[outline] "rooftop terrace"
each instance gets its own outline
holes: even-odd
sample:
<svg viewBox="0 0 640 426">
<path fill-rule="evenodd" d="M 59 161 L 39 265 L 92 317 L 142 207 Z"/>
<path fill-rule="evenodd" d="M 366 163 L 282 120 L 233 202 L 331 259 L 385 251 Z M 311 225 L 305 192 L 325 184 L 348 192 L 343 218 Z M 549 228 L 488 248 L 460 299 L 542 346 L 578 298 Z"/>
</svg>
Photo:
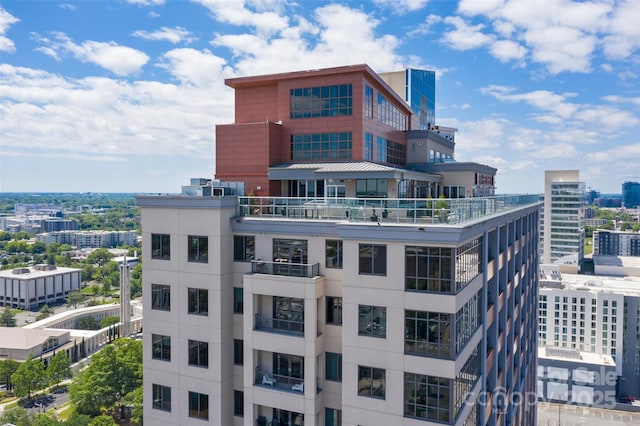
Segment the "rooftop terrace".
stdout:
<svg viewBox="0 0 640 426">
<path fill-rule="evenodd" d="M 492 215 L 540 203 L 540 195 L 508 195 L 487 197 L 452 199 L 363 198 L 314 198 L 238 196 L 238 216 L 247 217 L 337 221 L 412 224 L 460 224 L 480 219 Z"/>
</svg>

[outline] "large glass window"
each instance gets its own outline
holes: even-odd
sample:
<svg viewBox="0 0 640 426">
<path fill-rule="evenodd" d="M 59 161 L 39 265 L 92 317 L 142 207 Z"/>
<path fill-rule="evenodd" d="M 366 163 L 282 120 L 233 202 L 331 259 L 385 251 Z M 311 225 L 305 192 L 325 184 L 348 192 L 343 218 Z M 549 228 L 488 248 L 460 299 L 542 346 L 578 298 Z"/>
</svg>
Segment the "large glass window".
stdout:
<svg viewBox="0 0 640 426">
<path fill-rule="evenodd" d="M 294 383 L 292 384 L 302 383 L 304 376 L 304 357 L 294 355 L 279 353 L 273 353 L 273 375 L 276 380 L 281 383 Z"/>
<path fill-rule="evenodd" d="M 151 258 L 154 259 L 166 260 L 170 260 L 170 235 L 166 234 L 151 234 L 152 249 Z"/>
<path fill-rule="evenodd" d="M 385 370 L 383 369 L 364 366 L 358 366 L 358 396 L 364 396 L 385 399 L 385 390 L 386 386 L 385 381 Z"/>
<path fill-rule="evenodd" d="M 351 159 L 353 145 L 352 132 L 333 132 L 329 133 L 297 134 L 291 134 L 290 149 L 290 160 L 326 160 Z"/>
<path fill-rule="evenodd" d="M 452 288 L 451 284 L 452 278 L 452 249 L 448 248 L 430 247 L 418 247 L 410 246 L 405 248 L 405 289 L 413 291 L 432 292 L 450 293 Z"/>
<path fill-rule="evenodd" d="M 307 240 L 289 239 L 283 239 L 273 238 L 273 261 L 275 262 L 273 266 L 274 275 L 302 276 L 306 276 L 306 265 L 308 261 L 308 244 Z"/>
<path fill-rule="evenodd" d="M 188 290 L 188 314 L 208 316 L 208 290 L 204 289 L 190 288 Z"/>
<path fill-rule="evenodd" d="M 209 415 L 208 408 L 209 402 L 208 395 L 189 391 L 189 417 L 203 419 L 208 421 Z"/>
<path fill-rule="evenodd" d="M 361 198 L 387 198 L 387 179 L 356 179 L 356 197 Z"/>
<path fill-rule="evenodd" d="M 204 236 L 188 236 L 188 261 L 193 262 L 208 263 L 208 237 Z"/>
<path fill-rule="evenodd" d="M 157 360 L 170 361 L 171 359 L 171 337 L 157 334 L 152 334 L 152 358 Z"/>
<path fill-rule="evenodd" d="M 405 352 L 409 354 L 417 355 L 443 357 L 450 357 L 451 353 L 451 321 L 452 315 L 443 313 L 405 310 Z"/>
<path fill-rule="evenodd" d="M 171 412 L 171 387 L 156 384 L 152 384 L 152 407 L 155 409 Z"/>
<path fill-rule="evenodd" d="M 378 93 L 377 100 L 377 120 L 382 123 L 395 129 L 403 131 L 407 130 L 407 115 L 388 100 L 380 93 Z"/>
<path fill-rule="evenodd" d="M 208 368 L 208 343 L 194 340 L 188 340 L 188 346 L 189 352 L 188 357 L 189 361 L 189 365 L 201 367 Z"/>
<path fill-rule="evenodd" d="M 402 165 L 406 164 L 406 146 L 402 144 L 381 137 L 377 137 L 377 162 L 398 165 Z"/>
<path fill-rule="evenodd" d="M 370 133 L 365 133 L 364 145 L 363 160 L 368 161 L 372 161 L 373 159 L 373 135 Z"/>
<path fill-rule="evenodd" d="M 326 363 L 325 368 L 325 376 L 326 380 L 342 382 L 342 354 L 336 353 L 326 352 L 325 359 Z"/>
<path fill-rule="evenodd" d="M 337 297 L 327 296 L 326 299 L 327 306 L 326 315 L 326 320 L 327 324 L 342 325 L 342 297 Z"/>
<path fill-rule="evenodd" d="M 237 365 L 243 365 L 243 340 L 238 339 L 234 339 L 234 364 Z"/>
<path fill-rule="evenodd" d="M 352 84 L 337 85 L 290 89 L 290 118 L 294 119 L 305 118 L 352 115 Z"/>
<path fill-rule="evenodd" d="M 237 314 L 242 314 L 243 312 L 243 288 L 235 287 L 234 288 L 233 313 Z"/>
<path fill-rule="evenodd" d="M 374 92 L 372 87 L 367 85 L 366 84 L 365 89 L 364 110 L 364 114 L 366 118 L 368 118 L 372 119 L 373 117 L 373 94 Z"/>
<path fill-rule="evenodd" d="M 168 285 L 152 284 L 152 302 L 151 307 L 153 310 L 157 310 L 170 311 L 170 286 Z"/>
<path fill-rule="evenodd" d="M 342 268 L 343 264 L 343 244 L 342 240 L 326 240 L 325 250 L 326 256 L 326 262 L 325 264 L 327 268 Z"/>
<path fill-rule="evenodd" d="M 465 287 L 474 278 L 480 274 L 481 270 L 480 265 L 482 240 L 481 238 L 477 238 L 466 243 L 461 246 L 456 248 L 456 261 L 455 265 L 456 291 L 458 291 Z"/>
<path fill-rule="evenodd" d="M 234 390 L 234 415 L 236 416 L 243 417 L 244 415 L 244 395 L 242 391 Z"/>
<path fill-rule="evenodd" d="M 359 274 L 386 275 L 387 267 L 386 245 L 366 244 L 359 244 Z"/>
<path fill-rule="evenodd" d="M 234 238 L 234 261 L 238 261 L 249 262 L 255 258 L 255 237 L 253 236 L 236 235 Z"/>
<path fill-rule="evenodd" d="M 456 331 L 455 338 L 455 353 L 457 354 L 462 350 L 473 335 L 480 326 L 482 321 L 482 290 L 480 290 L 468 300 L 462 308 L 456 313 L 455 322 Z M 540 318 L 541 321 L 546 320 L 546 316 Z"/>
<path fill-rule="evenodd" d="M 463 407 L 467 396 L 480 377 L 481 353 L 480 344 L 474 350 L 454 380 L 454 397 L 453 416 L 455 419 Z"/>
<path fill-rule="evenodd" d="M 302 413 L 292 412 L 275 408 L 272 408 L 272 415 L 273 421 L 269 424 L 274 426 L 278 425 L 282 426 L 291 425 L 299 426 L 304 426 L 304 416 Z"/>
<path fill-rule="evenodd" d="M 364 305 L 359 305 L 359 325 L 358 329 L 359 335 L 378 337 L 386 337 L 386 308 L 384 307 Z"/>
<path fill-rule="evenodd" d="M 299 333 L 304 333 L 304 299 L 273 296 L 273 328 L 282 330 L 291 331 Z"/>
<path fill-rule="evenodd" d="M 404 412 L 405 416 L 421 418 L 449 423 L 450 419 L 450 379 L 411 373 L 404 373 Z"/>
</svg>

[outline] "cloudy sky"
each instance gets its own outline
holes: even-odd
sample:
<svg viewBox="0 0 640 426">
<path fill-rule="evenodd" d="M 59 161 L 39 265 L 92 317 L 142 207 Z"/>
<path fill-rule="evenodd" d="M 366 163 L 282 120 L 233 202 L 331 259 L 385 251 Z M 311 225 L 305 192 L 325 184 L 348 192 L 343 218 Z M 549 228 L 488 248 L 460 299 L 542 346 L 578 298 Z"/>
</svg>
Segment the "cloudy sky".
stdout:
<svg viewBox="0 0 640 426">
<path fill-rule="evenodd" d="M 640 0 L 347 0 L 330 2 L 319 0 L 154 0 L 50 1 L 1 0 L 0 5 L 0 192 L 175 192 L 192 177 L 212 177 L 215 171 L 215 124 L 233 122 L 233 91 L 224 85 L 224 78 L 365 63 L 379 73 L 411 67 L 436 70 L 436 124 L 457 127 L 456 160 L 482 162 L 497 168 L 498 193 L 541 193 L 545 169 L 578 169 L 587 186 L 605 193 L 619 193 L 624 180 L 640 181 Z"/>
</svg>

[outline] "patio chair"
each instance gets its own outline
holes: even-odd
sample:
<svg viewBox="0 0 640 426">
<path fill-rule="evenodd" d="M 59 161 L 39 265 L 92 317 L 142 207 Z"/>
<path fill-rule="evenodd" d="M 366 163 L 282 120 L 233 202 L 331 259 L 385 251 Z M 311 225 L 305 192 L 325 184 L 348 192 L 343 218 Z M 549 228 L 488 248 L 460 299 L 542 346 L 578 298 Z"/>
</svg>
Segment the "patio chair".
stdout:
<svg viewBox="0 0 640 426">
<path fill-rule="evenodd" d="M 262 384 L 264 385 L 268 385 L 272 387 L 277 383 L 277 380 L 267 374 L 266 374 L 262 376 Z"/>
</svg>

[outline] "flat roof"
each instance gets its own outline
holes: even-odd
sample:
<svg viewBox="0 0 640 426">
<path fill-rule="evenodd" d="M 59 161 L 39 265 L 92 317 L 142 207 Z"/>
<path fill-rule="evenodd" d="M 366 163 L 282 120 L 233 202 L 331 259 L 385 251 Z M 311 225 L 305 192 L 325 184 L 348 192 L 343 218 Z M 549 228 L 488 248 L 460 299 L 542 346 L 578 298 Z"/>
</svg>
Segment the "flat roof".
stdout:
<svg viewBox="0 0 640 426">
<path fill-rule="evenodd" d="M 562 290 L 580 290 L 595 293 L 601 292 L 619 294 L 640 297 L 640 277 L 631 276 L 619 277 L 573 274 L 561 273 Z M 540 292 L 547 290 L 557 290 L 557 288 L 545 287 L 541 285 Z"/>
<path fill-rule="evenodd" d="M 19 350 L 28 350 L 44 343 L 51 337 L 59 337 L 69 333 L 69 330 L 43 329 L 31 329 L 20 327 L 3 327 L 0 333 L 0 348 Z"/>
<path fill-rule="evenodd" d="M 37 270 L 32 267 L 27 268 L 15 268 L 11 270 L 6 270 L 0 271 L 0 277 L 16 279 L 23 280 L 49 276 L 80 271 L 82 270 L 77 268 L 60 267 L 56 267 L 56 269 L 50 270 Z M 29 269 L 29 272 L 17 274 L 13 272 L 16 269 Z"/>
<path fill-rule="evenodd" d="M 373 178 L 400 179 L 408 179 L 438 182 L 442 181 L 441 175 L 406 169 L 393 167 L 366 161 L 348 161 L 344 162 L 327 162 L 305 163 L 282 163 L 268 168 L 268 175 L 270 180 L 313 179 L 318 175 L 322 175 L 322 179 L 331 178 L 338 179 L 361 178 L 369 177 Z"/>
<path fill-rule="evenodd" d="M 587 352 L 567 348 L 549 347 L 538 347 L 538 359 L 547 359 L 567 361 L 571 362 L 607 366 L 615 367 L 615 362 L 611 356 L 597 353 Z M 566 355 L 562 352 L 566 351 Z"/>
</svg>

